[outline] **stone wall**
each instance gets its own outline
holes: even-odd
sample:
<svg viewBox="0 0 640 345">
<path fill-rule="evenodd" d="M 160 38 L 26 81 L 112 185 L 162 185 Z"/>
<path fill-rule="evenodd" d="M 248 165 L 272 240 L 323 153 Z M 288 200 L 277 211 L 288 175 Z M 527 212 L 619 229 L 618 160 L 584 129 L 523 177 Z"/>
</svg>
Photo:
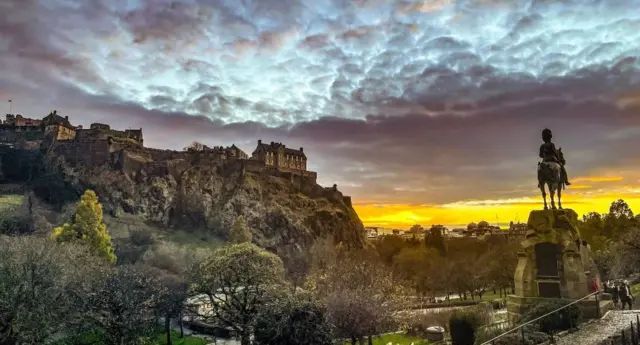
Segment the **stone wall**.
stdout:
<svg viewBox="0 0 640 345">
<path fill-rule="evenodd" d="M 39 126 L 28 126 L 20 127 L 6 126 L 0 125 L 0 143 L 18 143 L 22 141 L 40 141 L 44 139 L 44 129 Z"/>
<path fill-rule="evenodd" d="M 99 166 L 110 162 L 109 144 L 107 140 L 69 140 L 67 141 L 58 141 L 53 145 L 52 150 L 56 155 L 64 157 L 66 162 L 72 166 Z"/>
</svg>

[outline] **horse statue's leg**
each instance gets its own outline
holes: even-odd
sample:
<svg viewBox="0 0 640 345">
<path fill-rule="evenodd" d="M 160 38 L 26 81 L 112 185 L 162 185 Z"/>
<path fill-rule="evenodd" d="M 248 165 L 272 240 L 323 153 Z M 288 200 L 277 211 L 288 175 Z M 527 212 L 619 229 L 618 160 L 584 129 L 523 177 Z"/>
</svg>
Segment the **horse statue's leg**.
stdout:
<svg viewBox="0 0 640 345">
<path fill-rule="evenodd" d="M 561 211 L 563 209 L 561 201 L 562 189 L 564 186 L 563 182 L 559 183 L 558 192 L 558 207 Z"/>
<path fill-rule="evenodd" d="M 540 183 L 539 185 L 543 199 L 544 203 L 544 210 L 548 210 L 548 208 L 546 196 L 545 185 L 544 183 Z"/>
<path fill-rule="evenodd" d="M 556 210 L 555 199 L 554 201 L 555 193 L 555 188 L 550 185 L 549 186 L 550 192 L 551 208 L 554 210 Z"/>
</svg>

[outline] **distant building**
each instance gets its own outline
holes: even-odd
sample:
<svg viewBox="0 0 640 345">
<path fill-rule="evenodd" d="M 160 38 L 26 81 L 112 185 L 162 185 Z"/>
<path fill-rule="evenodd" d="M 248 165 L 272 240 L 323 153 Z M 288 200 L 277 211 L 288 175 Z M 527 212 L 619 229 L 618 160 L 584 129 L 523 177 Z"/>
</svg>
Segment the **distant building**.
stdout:
<svg viewBox="0 0 640 345">
<path fill-rule="evenodd" d="M 367 237 L 367 238 L 372 239 L 376 239 L 381 235 L 378 227 L 365 227 L 364 230 Z"/>
<path fill-rule="evenodd" d="M 57 110 L 55 110 L 42 119 L 42 124 L 45 129 L 45 135 L 55 140 L 71 140 L 75 138 L 76 134 L 76 127 L 72 126 L 68 119 L 68 116 L 63 117 L 57 114 Z"/>
<path fill-rule="evenodd" d="M 224 149 L 225 152 L 227 157 L 230 157 L 240 159 L 248 159 L 248 155 L 242 150 L 238 148 L 235 144 L 231 144 L 233 145 Z"/>
<path fill-rule="evenodd" d="M 259 140 L 256 148 L 252 154 L 252 159 L 264 162 L 265 166 L 270 167 L 274 167 L 285 170 L 290 170 L 307 171 L 307 158 L 302 147 L 298 150 L 287 148 L 283 143 L 271 142 L 270 144 L 262 143 L 262 140 Z"/>
<path fill-rule="evenodd" d="M 6 114 L 6 118 L 3 124 L 8 126 L 25 127 L 36 127 L 41 125 L 41 120 L 37 119 L 26 118 L 19 114 L 16 115 L 12 114 Z"/>
</svg>

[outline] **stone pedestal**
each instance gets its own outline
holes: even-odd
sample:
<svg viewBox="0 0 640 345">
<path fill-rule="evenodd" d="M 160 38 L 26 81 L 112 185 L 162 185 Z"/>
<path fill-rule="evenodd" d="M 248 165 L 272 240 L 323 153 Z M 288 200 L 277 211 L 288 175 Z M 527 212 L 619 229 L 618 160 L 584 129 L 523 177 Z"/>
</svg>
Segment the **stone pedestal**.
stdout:
<svg viewBox="0 0 640 345">
<path fill-rule="evenodd" d="M 515 274 L 515 296 L 510 296 L 508 300 L 508 309 L 510 317 L 517 318 L 527 310 L 532 303 L 545 298 L 558 298 L 570 300 L 578 299 L 587 295 L 589 285 L 581 251 L 582 242 L 577 229 L 578 217 L 575 211 L 567 209 L 565 210 L 546 210 L 532 211 L 529 216 L 528 223 L 528 229 L 525 239 L 522 243 L 522 250 L 518 255 L 518 262 Z"/>
</svg>

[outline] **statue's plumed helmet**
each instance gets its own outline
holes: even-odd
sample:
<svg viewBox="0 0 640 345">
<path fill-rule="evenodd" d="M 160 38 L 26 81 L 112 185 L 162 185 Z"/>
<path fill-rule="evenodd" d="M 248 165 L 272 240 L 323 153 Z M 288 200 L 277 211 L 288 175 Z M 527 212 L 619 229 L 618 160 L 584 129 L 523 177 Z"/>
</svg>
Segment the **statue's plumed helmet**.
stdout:
<svg viewBox="0 0 640 345">
<path fill-rule="evenodd" d="M 542 136 L 543 140 L 550 140 L 552 137 L 552 133 L 550 129 L 546 128 L 542 131 Z"/>
</svg>

